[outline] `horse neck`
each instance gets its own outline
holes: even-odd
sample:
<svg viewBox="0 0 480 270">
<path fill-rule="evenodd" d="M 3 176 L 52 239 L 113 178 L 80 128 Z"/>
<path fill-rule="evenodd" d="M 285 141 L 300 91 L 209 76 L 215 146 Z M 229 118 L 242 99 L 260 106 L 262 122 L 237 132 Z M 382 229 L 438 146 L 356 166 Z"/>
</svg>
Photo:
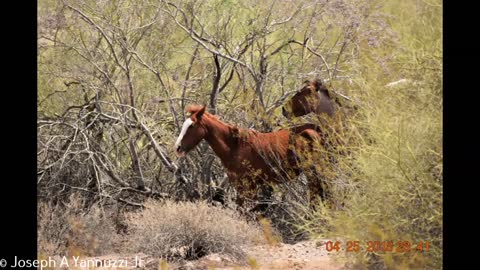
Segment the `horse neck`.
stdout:
<svg viewBox="0 0 480 270">
<path fill-rule="evenodd" d="M 208 131 L 208 133 L 205 139 L 219 158 L 224 162 L 231 157 L 231 153 L 234 145 L 233 146 L 234 141 L 232 140 L 233 136 L 232 131 L 232 127 L 228 125 L 217 119 L 213 119 L 212 117 L 205 117 L 203 122 Z"/>
</svg>

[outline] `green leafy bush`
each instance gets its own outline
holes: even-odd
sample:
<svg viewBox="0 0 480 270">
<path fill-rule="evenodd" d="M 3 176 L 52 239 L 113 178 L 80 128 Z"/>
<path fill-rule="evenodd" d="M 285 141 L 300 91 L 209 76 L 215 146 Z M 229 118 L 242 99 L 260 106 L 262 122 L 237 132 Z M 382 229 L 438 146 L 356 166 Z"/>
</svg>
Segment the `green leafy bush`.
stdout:
<svg viewBox="0 0 480 270">
<path fill-rule="evenodd" d="M 350 188 L 335 191 L 337 198 L 343 198 L 344 205 L 342 211 L 334 211 L 321 205 L 306 221 L 303 227 L 317 235 L 342 238 L 344 247 L 347 241 L 360 241 L 362 249 L 358 253 L 350 252 L 346 254 L 360 266 L 375 269 L 440 269 L 442 265 L 442 198 L 443 192 L 442 163 L 442 70 L 441 1 L 405 1 L 399 2 L 387 1 L 383 9 L 390 17 L 391 28 L 397 32 L 397 40 L 390 45 L 366 51 L 358 67 L 361 72 L 355 83 L 361 90 L 355 98 L 360 101 L 359 112 L 348 121 L 348 128 L 362 131 L 356 141 L 350 143 L 350 154 L 339 157 L 342 173 L 352 175 L 346 180 Z M 367 241 L 394 241 L 393 252 L 367 252 Z M 399 241 L 409 241 L 412 246 L 410 252 L 397 252 L 396 245 Z M 429 250 L 416 250 L 417 244 L 429 242 Z"/>
</svg>

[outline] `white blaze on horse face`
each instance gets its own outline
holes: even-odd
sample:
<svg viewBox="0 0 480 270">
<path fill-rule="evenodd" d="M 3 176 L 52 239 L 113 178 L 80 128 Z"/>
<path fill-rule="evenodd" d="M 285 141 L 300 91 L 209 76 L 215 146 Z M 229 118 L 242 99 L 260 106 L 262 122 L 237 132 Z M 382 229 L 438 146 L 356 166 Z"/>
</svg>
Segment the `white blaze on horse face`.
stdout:
<svg viewBox="0 0 480 270">
<path fill-rule="evenodd" d="M 179 145 L 180 147 L 181 142 L 187 131 L 190 126 L 194 123 L 191 119 L 192 118 L 187 118 L 183 124 L 181 132 L 177 140 L 176 139 L 175 147 L 176 149 Z"/>
</svg>

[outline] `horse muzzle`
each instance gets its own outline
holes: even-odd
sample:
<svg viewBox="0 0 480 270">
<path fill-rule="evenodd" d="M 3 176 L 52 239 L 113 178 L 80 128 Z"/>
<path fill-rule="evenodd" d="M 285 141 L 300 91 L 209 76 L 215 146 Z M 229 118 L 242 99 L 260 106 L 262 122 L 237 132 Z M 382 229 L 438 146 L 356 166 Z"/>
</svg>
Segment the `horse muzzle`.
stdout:
<svg viewBox="0 0 480 270">
<path fill-rule="evenodd" d="M 176 146 L 175 149 L 177 156 L 182 157 L 184 157 L 186 153 L 185 149 L 181 146 Z"/>
</svg>

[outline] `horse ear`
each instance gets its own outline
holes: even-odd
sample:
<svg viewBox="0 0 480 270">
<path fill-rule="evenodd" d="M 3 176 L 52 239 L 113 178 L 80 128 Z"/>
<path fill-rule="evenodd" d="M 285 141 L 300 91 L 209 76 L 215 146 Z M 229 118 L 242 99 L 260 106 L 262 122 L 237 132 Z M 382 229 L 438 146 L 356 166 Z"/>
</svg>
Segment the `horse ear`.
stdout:
<svg viewBox="0 0 480 270">
<path fill-rule="evenodd" d="M 194 122 L 196 122 L 200 120 L 201 120 L 201 118 L 205 112 L 206 108 L 206 106 L 203 106 L 201 109 L 194 113 L 191 117 Z"/>
<path fill-rule="evenodd" d="M 312 84 L 317 92 L 318 92 L 324 88 L 326 89 L 322 81 L 323 80 L 316 78 L 318 79 L 315 79 L 312 83 Z"/>
<path fill-rule="evenodd" d="M 206 110 L 206 106 L 204 105 L 197 113 L 197 117 L 200 118 L 201 118 L 203 114 L 204 114 Z"/>
</svg>

